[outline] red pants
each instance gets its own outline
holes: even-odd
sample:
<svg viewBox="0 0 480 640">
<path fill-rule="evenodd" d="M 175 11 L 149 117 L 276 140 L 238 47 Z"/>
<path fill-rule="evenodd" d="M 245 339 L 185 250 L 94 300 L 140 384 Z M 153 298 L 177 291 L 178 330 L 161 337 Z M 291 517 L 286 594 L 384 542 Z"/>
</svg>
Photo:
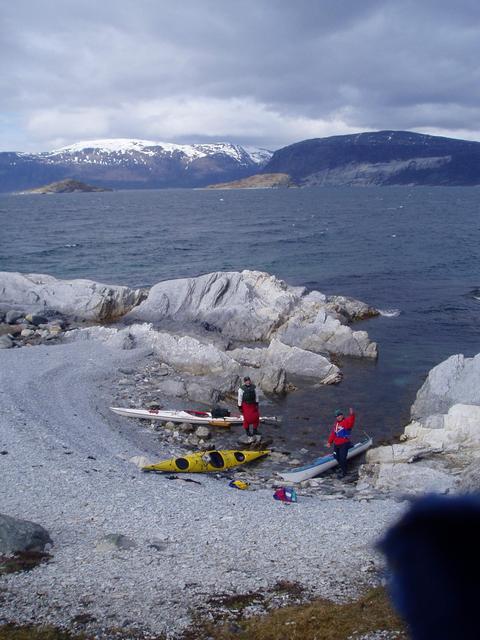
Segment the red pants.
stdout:
<svg viewBox="0 0 480 640">
<path fill-rule="evenodd" d="M 243 425 L 244 429 L 248 429 L 249 425 L 252 425 L 256 429 L 259 425 L 259 412 L 257 404 L 242 403 Z"/>
</svg>

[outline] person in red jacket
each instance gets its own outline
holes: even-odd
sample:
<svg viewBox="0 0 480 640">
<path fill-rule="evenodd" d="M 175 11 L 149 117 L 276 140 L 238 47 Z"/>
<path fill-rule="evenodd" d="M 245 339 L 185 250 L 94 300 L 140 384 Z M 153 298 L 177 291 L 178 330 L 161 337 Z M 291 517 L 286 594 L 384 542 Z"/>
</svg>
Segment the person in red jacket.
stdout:
<svg viewBox="0 0 480 640">
<path fill-rule="evenodd" d="M 355 422 L 355 413 L 351 407 L 349 410 L 349 414 L 346 418 L 342 410 L 336 410 L 335 413 L 336 419 L 327 442 L 327 446 L 334 445 L 334 454 L 339 464 L 341 476 L 344 477 L 347 473 L 347 456 L 349 448 L 352 446 L 351 441 L 351 431 Z"/>
</svg>

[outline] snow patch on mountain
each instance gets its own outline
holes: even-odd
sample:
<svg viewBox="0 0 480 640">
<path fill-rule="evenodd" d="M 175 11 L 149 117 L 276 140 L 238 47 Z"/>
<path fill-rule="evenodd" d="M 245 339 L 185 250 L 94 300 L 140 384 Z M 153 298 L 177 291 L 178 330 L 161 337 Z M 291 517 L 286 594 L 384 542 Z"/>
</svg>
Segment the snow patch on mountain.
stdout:
<svg viewBox="0 0 480 640">
<path fill-rule="evenodd" d="M 186 145 L 147 140 L 119 138 L 115 139 L 102 139 L 83 141 L 45 153 L 40 154 L 45 158 L 52 159 L 67 155 L 73 159 L 82 156 L 82 162 L 96 162 L 95 156 L 113 154 L 127 155 L 136 154 L 153 157 L 160 154 L 170 156 L 178 155 L 183 157 L 187 163 L 202 158 L 215 155 L 223 155 L 231 158 L 240 164 L 247 165 L 253 164 L 260 165 L 265 165 L 273 154 L 269 150 L 252 147 L 245 147 L 228 143 L 210 143 Z"/>
</svg>

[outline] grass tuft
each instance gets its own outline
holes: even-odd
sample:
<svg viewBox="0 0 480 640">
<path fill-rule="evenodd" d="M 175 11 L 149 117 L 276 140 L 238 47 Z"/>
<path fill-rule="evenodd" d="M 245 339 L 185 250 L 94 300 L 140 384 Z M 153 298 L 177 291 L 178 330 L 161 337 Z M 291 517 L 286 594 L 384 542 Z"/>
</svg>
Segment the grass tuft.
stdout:
<svg viewBox="0 0 480 640">
<path fill-rule="evenodd" d="M 376 631 L 391 631 L 391 638 L 407 639 L 403 624 L 392 608 L 384 588 L 375 588 L 356 601 L 343 604 L 337 604 L 324 599 L 317 599 L 307 604 L 290 606 L 274 610 L 264 615 L 241 619 L 237 617 L 233 623 L 227 620 L 197 624 L 182 636 L 182 640 L 342 640 Z"/>
</svg>

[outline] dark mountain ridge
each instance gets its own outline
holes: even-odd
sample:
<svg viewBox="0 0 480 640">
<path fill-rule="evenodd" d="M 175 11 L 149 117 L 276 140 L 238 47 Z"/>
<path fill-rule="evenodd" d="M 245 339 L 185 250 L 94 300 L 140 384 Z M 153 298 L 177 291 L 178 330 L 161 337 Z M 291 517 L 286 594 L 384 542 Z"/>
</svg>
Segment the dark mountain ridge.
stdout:
<svg viewBox="0 0 480 640">
<path fill-rule="evenodd" d="M 480 143 L 403 131 L 380 131 L 307 140 L 293 144 L 276 151 L 260 173 L 288 173 L 298 186 L 357 186 L 380 185 L 448 185 L 468 186 L 480 184 Z"/>
</svg>

